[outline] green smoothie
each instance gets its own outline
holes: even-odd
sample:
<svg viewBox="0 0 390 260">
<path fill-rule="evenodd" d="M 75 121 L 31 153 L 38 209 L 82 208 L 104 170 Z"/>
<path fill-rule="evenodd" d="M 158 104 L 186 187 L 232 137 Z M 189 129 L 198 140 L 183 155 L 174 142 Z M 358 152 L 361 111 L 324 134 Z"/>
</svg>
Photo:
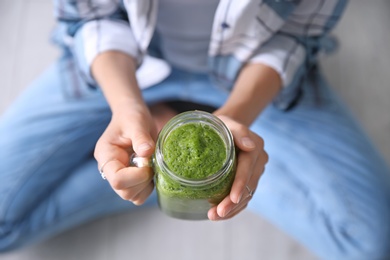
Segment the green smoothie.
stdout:
<svg viewBox="0 0 390 260">
<path fill-rule="evenodd" d="M 161 143 L 161 157 L 164 163 L 162 168 L 158 163 L 154 163 L 156 178 L 156 188 L 158 193 L 160 208 L 169 215 L 180 218 L 189 219 L 206 219 L 208 210 L 213 206 L 217 204 L 230 193 L 231 186 L 234 178 L 235 162 L 234 147 L 227 147 L 226 141 L 216 128 L 207 123 L 193 121 L 174 127 L 166 135 Z"/>
<path fill-rule="evenodd" d="M 181 177 L 191 179 L 204 179 L 220 170 L 226 160 L 226 147 L 223 140 L 216 131 L 209 126 L 201 123 L 189 123 L 173 130 L 167 137 L 162 150 L 163 152 L 164 160 L 170 170 L 174 172 Z"/>
</svg>

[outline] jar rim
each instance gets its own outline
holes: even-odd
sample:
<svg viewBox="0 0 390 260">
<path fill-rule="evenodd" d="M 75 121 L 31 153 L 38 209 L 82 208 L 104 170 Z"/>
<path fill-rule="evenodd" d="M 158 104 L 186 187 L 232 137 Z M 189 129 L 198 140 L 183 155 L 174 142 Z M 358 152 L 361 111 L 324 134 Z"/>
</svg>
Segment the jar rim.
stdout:
<svg viewBox="0 0 390 260">
<path fill-rule="evenodd" d="M 194 187 L 208 185 L 213 183 L 228 173 L 233 166 L 234 162 L 235 152 L 233 136 L 229 128 L 225 125 L 221 119 L 210 113 L 198 110 L 194 110 L 181 113 L 171 119 L 160 132 L 156 147 L 155 162 L 169 177 L 181 184 Z M 202 179 L 192 179 L 183 177 L 169 169 L 168 165 L 165 163 L 162 151 L 163 143 L 170 132 L 178 127 L 190 123 L 197 123 L 206 124 L 212 127 L 224 141 L 226 147 L 227 155 L 222 167 L 216 172 Z"/>
</svg>

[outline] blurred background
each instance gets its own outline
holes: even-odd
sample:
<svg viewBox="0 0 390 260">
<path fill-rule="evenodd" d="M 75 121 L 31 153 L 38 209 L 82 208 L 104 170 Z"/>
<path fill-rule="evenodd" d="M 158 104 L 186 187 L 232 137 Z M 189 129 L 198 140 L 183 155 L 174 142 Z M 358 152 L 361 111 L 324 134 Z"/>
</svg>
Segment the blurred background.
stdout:
<svg viewBox="0 0 390 260">
<path fill-rule="evenodd" d="M 135 212 L 118 215 L 96 221 L 69 231 L 41 244 L 35 245 L 16 252 L 0 255 L 1 260 L 92 259 L 97 260 L 136 259 L 167 259 L 171 260 L 188 259 L 212 259 L 216 260 L 243 259 L 293 259 L 317 259 L 299 244 L 262 218 L 249 212 L 245 212 L 232 220 L 219 223 L 201 222 L 188 222 L 168 218 L 154 208 L 145 208 Z M 390 0 L 352 0 L 343 18 L 333 33 L 339 38 L 339 48 L 329 56 L 321 57 L 322 66 L 326 76 L 334 88 L 346 102 L 388 162 L 390 162 L 390 41 Z M 60 54 L 49 42 L 48 37 L 54 25 L 51 0 L 0 0 L 0 115 L 22 90 Z"/>
</svg>

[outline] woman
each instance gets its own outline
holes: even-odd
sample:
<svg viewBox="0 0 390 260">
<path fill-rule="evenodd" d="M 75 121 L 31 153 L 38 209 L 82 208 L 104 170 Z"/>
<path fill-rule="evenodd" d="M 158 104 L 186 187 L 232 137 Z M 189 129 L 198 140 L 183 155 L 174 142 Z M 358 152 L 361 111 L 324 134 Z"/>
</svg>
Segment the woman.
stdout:
<svg viewBox="0 0 390 260">
<path fill-rule="evenodd" d="M 64 56 L 38 79 L 9 109 L 0 121 L 1 175 L 3 181 L 0 185 L 0 249 L 4 251 L 46 238 L 73 226 L 101 216 L 131 209 L 136 205 L 154 203 L 152 169 L 128 167 L 129 152 L 147 157 L 153 153 L 158 130 L 174 115 L 184 110 L 198 108 L 213 111 L 226 123 L 233 133 L 239 152 L 237 175 L 230 195 L 208 213 L 210 221 L 228 219 L 242 211 L 250 200 L 249 209 L 266 217 L 292 235 L 321 257 L 337 259 L 378 259 L 386 254 L 389 232 L 387 221 L 389 215 L 387 187 L 388 168 L 343 106 L 327 86 L 316 66 L 316 54 L 329 44 L 327 35 L 339 18 L 345 6 L 345 1 L 338 0 L 316 1 L 228 1 L 179 1 L 175 0 L 145 1 L 128 0 L 120 3 L 108 1 L 55 1 L 55 9 L 59 23 L 53 39 L 64 49 Z M 110 185 L 98 178 L 99 168 Z"/>
</svg>

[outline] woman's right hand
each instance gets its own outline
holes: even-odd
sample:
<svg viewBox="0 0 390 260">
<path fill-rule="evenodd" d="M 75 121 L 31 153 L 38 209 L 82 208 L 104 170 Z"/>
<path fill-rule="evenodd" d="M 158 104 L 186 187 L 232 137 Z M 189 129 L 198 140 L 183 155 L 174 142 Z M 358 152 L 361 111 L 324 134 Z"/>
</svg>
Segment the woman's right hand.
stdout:
<svg viewBox="0 0 390 260">
<path fill-rule="evenodd" d="M 105 131 L 96 144 L 94 155 L 98 163 L 98 167 L 104 174 L 114 191 L 122 198 L 130 201 L 137 205 L 143 204 L 152 192 L 154 187 L 153 180 L 153 173 L 152 168 L 148 167 L 139 168 L 135 167 L 129 167 L 129 158 L 134 151 L 138 156 L 149 157 L 153 154 L 155 147 L 155 142 L 157 135 L 156 127 L 149 111 L 144 101 L 135 76 L 136 68 L 136 60 L 130 56 L 120 51 L 106 51 L 99 54 L 93 61 L 91 65 L 91 71 L 93 76 L 100 86 L 107 101 L 110 106 L 112 113 L 111 121 Z"/>
<path fill-rule="evenodd" d="M 145 157 L 151 157 L 154 151 L 157 134 L 156 126 L 147 107 L 142 105 L 135 106 L 132 104 L 120 109 L 113 113 L 111 121 L 105 131 L 96 144 L 94 155 L 98 163 L 98 167 L 103 171 L 106 178 L 115 192 L 123 199 L 130 201 L 137 205 L 142 205 L 152 192 L 154 187 L 153 178 L 153 171 L 151 167 L 144 167 L 140 168 L 134 167 L 129 167 L 129 159 L 131 154 L 135 152 L 138 156 Z"/>
<path fill-rule="evenodd" d="M 126 54 L 119 51 L 107 51 L 98 55 L 94 60 L 91 66 L 92 75 L 99 84 L 110 107 L 112 112 L 112 118 L 110 123 L 96 145 L 94 154 L 99 168 L 104 174 L 114 191 L 122 198 L 130 201 L 137 205 L 142 205 L 152 192 L 154 187 L 153 178 L 153 172 L 151 167 L 129 167 L 130 154 L 135 153 L 141 157 L 150 157 L 154 152 L 157 135 L 157 130 L 156 125 L 159 129 L 175 114 L 167 108 L 160 106 L 152 109 L 152 115 L 144 101 L 135 76 L 136 68 L 136 60 Z"/>
</svg>

